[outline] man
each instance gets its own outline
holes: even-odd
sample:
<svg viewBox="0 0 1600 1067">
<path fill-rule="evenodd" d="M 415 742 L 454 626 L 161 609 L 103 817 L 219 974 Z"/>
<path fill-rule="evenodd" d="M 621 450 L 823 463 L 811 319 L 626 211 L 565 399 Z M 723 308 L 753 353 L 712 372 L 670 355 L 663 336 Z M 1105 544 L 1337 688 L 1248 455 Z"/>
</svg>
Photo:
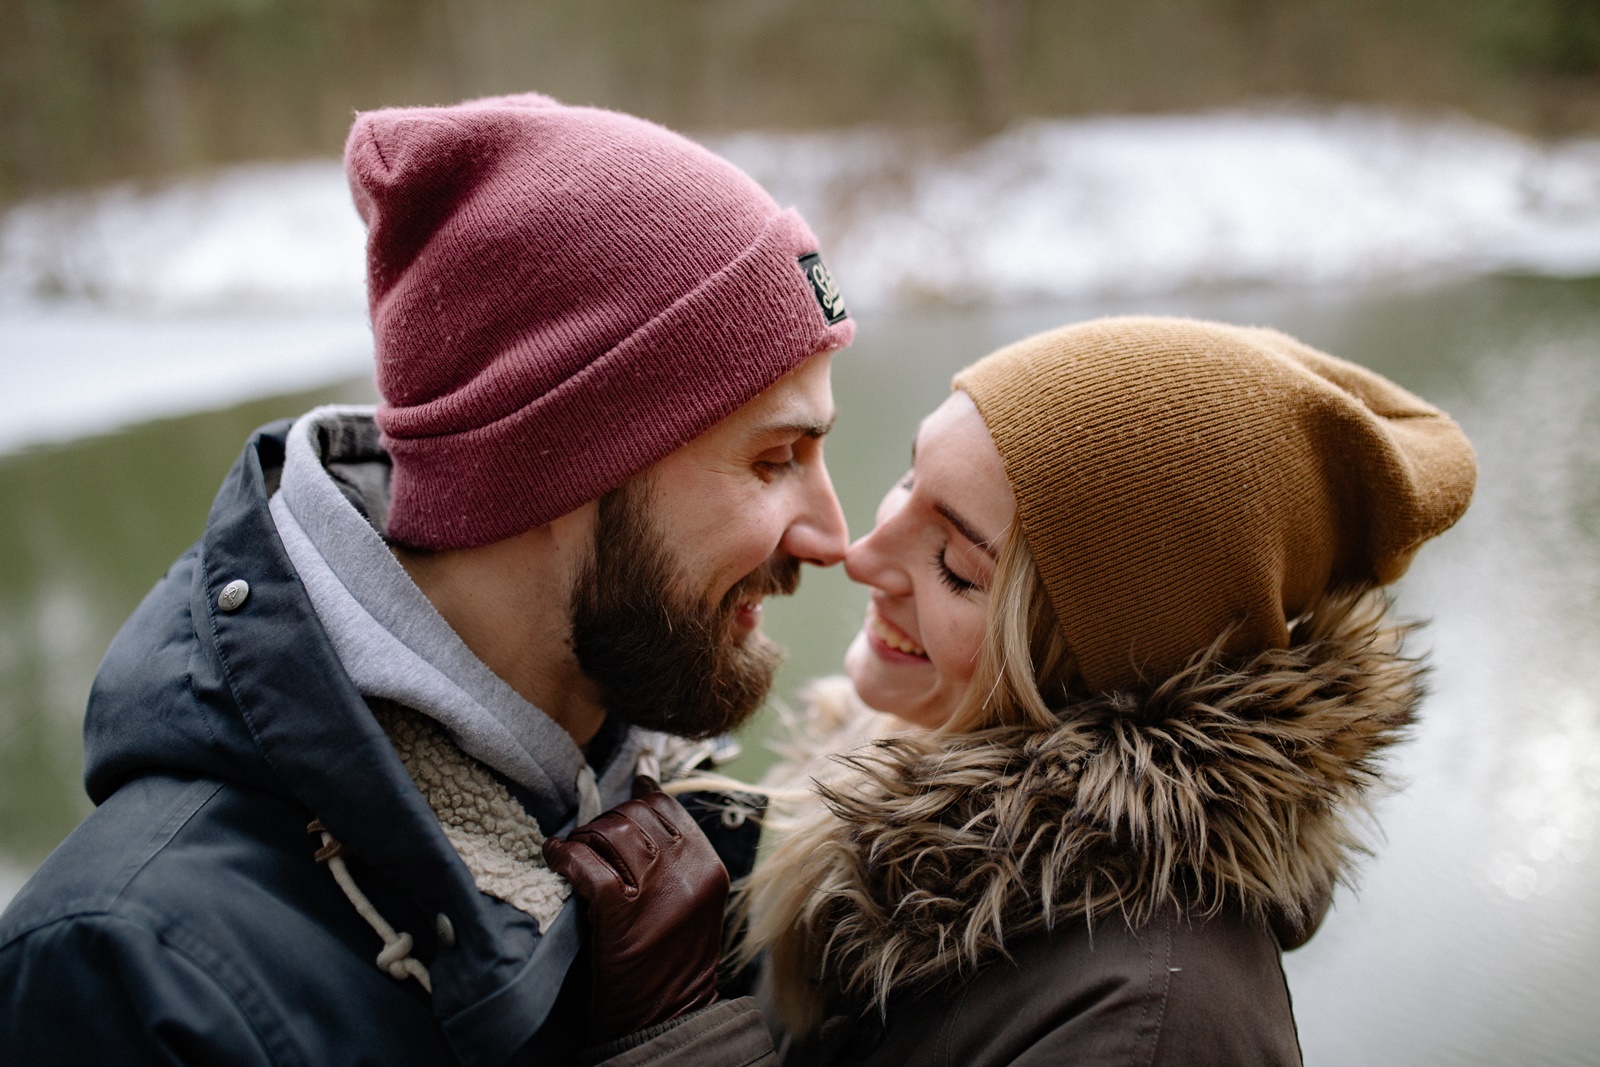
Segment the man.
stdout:
<svg viewBox="0 0 1600 1067">
<path fill-rule="evenodd" d="M 369 233 L 369 294 L 382 405 L 375 411 L 333 407 L 257 431 L 221 489 L 202 538 L 155 587 L 110 647 L 86 715 L 86 786 L 99 807 L 49 859 L 0 919 L 0 1060 L 10 1063 L 467 1064 L 592 1062 L 751 1063 L 771 1052 L 749 1000 L 717 1000 L 715 962 L 728 876 L 692 820 L 635 772 L 660 762 L 661 734 L 711 738 L 747 718 L 770 686 L 776 652 L 759 630 L 763 597 L 793 590 L 801 563 L 837 563 L 847 537 L 821 452 L 833 413 L 828 359 L 854 332 L 806 226 L 731 165 L 674 134 L 631 117 L 530 96 L 359 115 L 346 149 L 347 174 Z M 588 897 L 598 935 L 586 951 L 578 896 Z M 751 826 L 720 853 L 748 864 Z"/>
</svg>

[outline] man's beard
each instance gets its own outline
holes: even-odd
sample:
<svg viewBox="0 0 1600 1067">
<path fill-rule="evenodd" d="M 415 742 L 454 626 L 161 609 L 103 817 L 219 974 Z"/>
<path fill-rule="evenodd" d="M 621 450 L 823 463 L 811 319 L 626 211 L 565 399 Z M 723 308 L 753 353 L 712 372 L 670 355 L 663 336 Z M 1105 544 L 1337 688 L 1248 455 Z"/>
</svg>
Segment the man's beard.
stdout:
<svg viewBox="0 0 1600 1067">
<path fill-rule="evenodd" d="M 634 724 L 688 738 L 707 738 L 733 729 L 745 722 L 760 706 L 771 687 L 782 650 L 757 629 L 741 635 L 734 629 L 737 609 L 767 595 L 793 593 L 799 582 L 799 561 L 775 557 L 737 583 L 716 606 L 703 602 L 680 577 L 658 530 L 650 520 L 648 484 L 638 479 L 600 499 L 593 554 L 574 585 L 570 611 L 574 652 L 581 670 L 597 685 L 607 710 Z"/>
</svg>

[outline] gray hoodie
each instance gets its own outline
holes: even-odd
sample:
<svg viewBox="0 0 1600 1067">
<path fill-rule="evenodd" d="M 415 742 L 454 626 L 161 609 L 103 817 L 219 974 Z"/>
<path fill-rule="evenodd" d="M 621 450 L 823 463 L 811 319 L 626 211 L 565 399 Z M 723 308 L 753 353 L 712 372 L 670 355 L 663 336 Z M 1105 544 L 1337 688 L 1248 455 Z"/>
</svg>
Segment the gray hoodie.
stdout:
<svg viewBox="0 0 1600 1067">
<path fill-rule="evenodd" d="M 579 824 L 627 798 L 643 739 L 633 730 L 597 780 L 583 753 L 567 732 L 515 691 L 474 655 L 399 564 L 380 533 L 388 505 L 389 462 L 380 449 L 372 407 L 327 405 L 301 416 L 290 432 L 280 488 L 271 498 L 271 513 L 290 558 L 346 672 L 363 695 L 402 704 L 433 719 L 462 750 L 539 797 L 575 814 Z"/>
</svg>

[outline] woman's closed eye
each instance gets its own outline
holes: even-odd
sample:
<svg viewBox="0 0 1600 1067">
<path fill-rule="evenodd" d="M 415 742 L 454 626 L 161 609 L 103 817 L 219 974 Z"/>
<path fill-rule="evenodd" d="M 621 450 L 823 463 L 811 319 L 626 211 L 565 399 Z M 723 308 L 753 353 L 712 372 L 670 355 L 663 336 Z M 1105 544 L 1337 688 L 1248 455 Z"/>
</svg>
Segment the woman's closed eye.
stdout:
<svg viewBox="0 0 1600 1067">
<path fill-rule="evenodd" d="M 942 584 L 958 595 L 964 596 L 976 591 L 982 592 L 979 583 L 959 576 L 949 565 L 947 560 L 948 542 L 934 554 L 933 563 Z"/>
</svg>

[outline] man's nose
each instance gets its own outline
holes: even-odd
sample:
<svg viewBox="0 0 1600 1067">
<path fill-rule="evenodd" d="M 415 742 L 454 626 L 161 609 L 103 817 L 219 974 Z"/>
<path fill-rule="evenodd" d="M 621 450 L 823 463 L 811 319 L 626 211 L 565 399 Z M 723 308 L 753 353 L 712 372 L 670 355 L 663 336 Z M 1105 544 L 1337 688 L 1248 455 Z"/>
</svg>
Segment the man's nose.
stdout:
<svg viewBox="0 0 1600 1067">
<path fill-rule="evenodd" d="M 841 507 L 825 467 L 820 467 L 806 483 L 800 512 L 786 530 L 782 546 L 793 558 L 820 566 L 831 566 L 843 560 L 849 545 L 848 529 Z"/>
</svg>

